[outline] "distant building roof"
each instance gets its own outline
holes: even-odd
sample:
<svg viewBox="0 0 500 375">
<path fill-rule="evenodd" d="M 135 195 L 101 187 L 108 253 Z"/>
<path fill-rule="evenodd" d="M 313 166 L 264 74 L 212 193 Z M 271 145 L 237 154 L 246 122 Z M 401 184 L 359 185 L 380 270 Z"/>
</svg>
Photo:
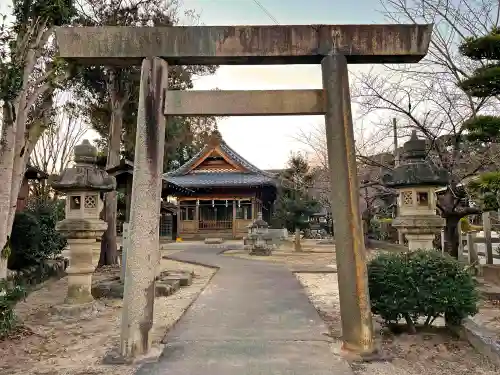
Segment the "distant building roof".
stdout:
<svg viewBox="0 0 500 375">
<path fill-rule="evenodd" d="M 134 163 L 127 159 L 121 159 L 119 164 L 115 166 L 108 169 L 107 170 L 108 173 L 116 178 L 118 186 L 123 188 L 126 184 L 126 180 L 130 175 L 132 179 L 133 177 Z M 183 193 L 189 195 L 191 192 L 188 188 L 182 187 L 163 178 L 163 183 L 164 187 L 169 191 L 175 191 Z"/>
<path fill-rule="evenodd" d="M 187 188 L 228 187 L 246 187 L 269 186 L 276 186 L 276 179 L 275 175 L 261 170 L 249 162 L 227 145 L 218 131 L 215 131 L 205 146 L 187 162 L 179 168 L 171 172 L 164 174 L 164 179 L 174 184 Z"/>
</svg>

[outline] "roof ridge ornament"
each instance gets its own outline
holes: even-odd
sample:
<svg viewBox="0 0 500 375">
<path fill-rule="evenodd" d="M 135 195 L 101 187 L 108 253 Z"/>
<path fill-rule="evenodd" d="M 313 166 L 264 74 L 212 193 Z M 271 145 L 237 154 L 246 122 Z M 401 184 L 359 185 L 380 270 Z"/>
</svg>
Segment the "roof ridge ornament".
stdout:
<svg viewBox="0 0 500 375">
<path fill-rule="evenodd" d="M 222 136 L 217 127 L 212 131 L 212 132 L 209 138 L 209 142 L 207 143 L 211 146 L 215 146 L 213 147 L 220 145 L 222 141 Z"/>
</svg>

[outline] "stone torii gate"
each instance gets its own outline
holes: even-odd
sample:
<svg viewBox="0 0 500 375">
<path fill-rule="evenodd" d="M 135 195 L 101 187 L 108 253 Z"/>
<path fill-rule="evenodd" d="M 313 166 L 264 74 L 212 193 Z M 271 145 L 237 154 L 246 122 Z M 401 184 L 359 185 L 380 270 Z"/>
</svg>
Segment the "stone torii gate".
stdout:
<svg viewBox="0 0 500 375">
<path fill-rule="evenodd" d="M 116 27 L 60 28 L 55 31 L 61 57 L 92 65 L 142 65 L 134 167 L 133 192 L 131 202 L 130 242 L 127 254 L 125 287 L 121 339 L 121 355 L 129 358 L 148 351 L 153 315 L 155 270 L 159 261 L 158 217 L 159 210 L 166 116 L 199 116 L 304 115 L 325 114 L 328 154 L 332 188 L 333 213 L 336 225 L 336 246 L 343 341 L 344 348 L 362 354 L 370 354 L 374 350 L 372 324 L 366 270 L 364 241 L 358 201 L 358 188 L 347 64 L 376 63 L 412 63 L 420 61 L 427 53 L 433 25 L 301 25 L 297 26 L 210 26 L 188 27 Z M 168 91 L 168 65 L 224 65 L 321 64 L 324 89 L 314 90 L 242 91 Z"/>
</svg>

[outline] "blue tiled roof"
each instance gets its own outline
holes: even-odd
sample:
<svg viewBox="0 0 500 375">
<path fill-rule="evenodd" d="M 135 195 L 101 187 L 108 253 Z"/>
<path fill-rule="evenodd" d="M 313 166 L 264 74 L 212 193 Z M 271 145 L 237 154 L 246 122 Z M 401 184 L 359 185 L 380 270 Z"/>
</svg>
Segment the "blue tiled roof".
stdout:
<svg viewBox="0 0 500 375">
<path fill-rule="evenodd" d="M 246 173 L 233 172 L 229 173 L 204 173 L 190 174 L 178 176 L 174 176 L 164 175 L 164 179 L 172 183 L 186 188 L 232 186 L 260 186 L 265 185 L 274 186 L 276 185 L 275 180 L 271 177 L 255 173 Z"/>
</svg>

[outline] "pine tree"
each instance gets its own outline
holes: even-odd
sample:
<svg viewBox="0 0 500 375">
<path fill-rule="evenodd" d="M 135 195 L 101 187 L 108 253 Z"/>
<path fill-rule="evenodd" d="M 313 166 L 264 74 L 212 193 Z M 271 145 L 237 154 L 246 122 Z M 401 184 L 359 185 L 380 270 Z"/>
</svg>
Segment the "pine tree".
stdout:
<svg viewBox="0 0 500 375">
<path fill-rule="evenodd" d="M 476 69 L 471 76 L 461 81 L 460 85 L 463 90 L 473 96 L 478 98 L 487 99 L 500 95 L 500 28 L 494 28 L 491 32 L 484 36 L 476 38 L 471 37 L 466 39 L 459 49 L 462 54 L 477 62 L 481 62 L 482 66 Z M 500 117 L 489 115 L 478 115 L 468 120 L 464 125 L 468 131 L 470 139 L 485 142 L 489 142 L 498 141 L 500 134 Z"/>
<path fill-rule="evenodd" d="M 282 183 L 278 193 L 278 197 L 274 216 L 273 225 L 282 226 L 293 232 L 296 229 L 305 229 L 309 227 L 309 216 L 314 213 L 319 209 L 319 203 L 309 195 L 309 188 L 312 186 L 314 177 L 307 161 L 301 154 L 295 154 L 290 157 L 287 168 L 280 176 Z"/>
</svg>

